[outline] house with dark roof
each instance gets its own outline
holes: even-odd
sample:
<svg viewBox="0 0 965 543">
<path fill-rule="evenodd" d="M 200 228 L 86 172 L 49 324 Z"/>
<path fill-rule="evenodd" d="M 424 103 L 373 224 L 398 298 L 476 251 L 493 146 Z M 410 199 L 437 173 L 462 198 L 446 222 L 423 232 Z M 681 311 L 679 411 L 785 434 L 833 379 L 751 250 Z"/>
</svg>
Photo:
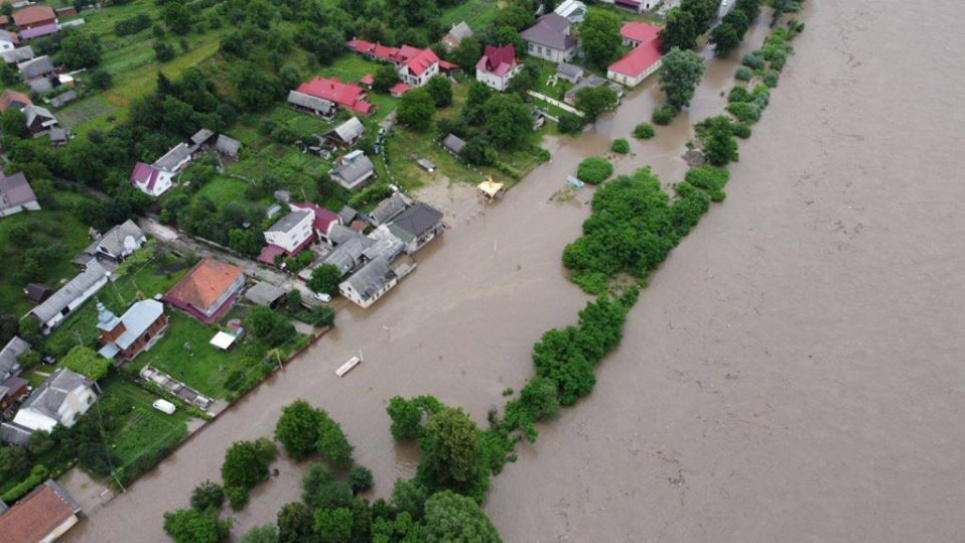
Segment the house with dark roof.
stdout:
<svg viewBox="0 0 965 543">
<path fill-rule="evenodd" d="M 135 165 L 130 177 L 130 182 L 134 187 L 151 196 L 158 197 L 173 187 L 173 175 L 169 172 L 163 172 L 154 166 L 146 164 L 138 161 Z"/>
<path fill-rule="evenodd" d="M 86 270 L 75 277 L 44 302 L 31 310 L 27 315 L 40 323 L 42 333 L 48 334 L 85 302 L 107 284 L 109 277 L 105 268 L 94 259 L 87 264 Z"/>
<path fill-rule="evenodd" d="M 466 142 L 457 136 L 449 133 L 443 141 L 442 144 L 445 149 L 457 158 L 461 158 L 462 153 L 466 145 Z"/>
<path fill-rule="evenodd" d="M 352 231 L 348 238 L 343 240 L 336 248 L 323 259 L 322 263 L 336 266 L 343 276 L 350 274 L 366 263 L 364 256 L 366 250 L 375 245 L 375 241 L 357 232 Z"/>
<path fill-rule="evenodd" d="M 463 40 L 473 36 L 473 31 L 465 21 L 461 21 L 460 23 L 454 24 L 449 32 L 444 35 L 441 41 L 443 48 L 450 53 L 454 51 Z"/>
<path fill-rule="evenodd" d="M 248 300 L 257 305 L 274 308 L 278 306 L 285 299 L 286 295 L 285 291 L 267 282 L 257 282 L 245 291 L 244 297 Z"/>
<path fill-rule="evenodd" d="M 339 291 L 346 298 L 363 308 L 368 308 L 398 284 L 398 277 L 385 259 L 379 258 L 369 262 L 339 285 Z"/>
<path fill-rule="evenodd" d="M 15 428 L 21 432 L 25 431 L 31 433 L 38 431 L 50 432 L 58 425 L 70 428 L 77 422 L 78 418 L 87 412 L 96 400 L 92 380 L 66 368 L 58 368 L 43 383 L 31 393 L 18 410 L 11 424 Z"/>
<path fill-rule="evenodd" d="M 152 299 L 135 302 L 120 318 L 116 316 L 102 304 L 98 303 L 98 322 L 97 327 L 100 332 L 100 342 L 102 346 L 98 354 L 105 358 L 120 361 L 133 360 L 138 354 L 151 348 L 163 334 L 168 325 L 168 318 L 164 311 L 164 304 Z"/>
<path fill-rule="evenodd" d="M 241 142 L 219 133 L 214 145 L 214 150 L 223 158 L 237 159 L 239 151 L 241 147 Z"/>
<path fill-rule="evenodd" d="M 25 176 L 22 172 L 7 176 L 3 175 L 0 170 L 0 218 L 8 216 L 28 210 L 36 211 L 41 209 L 35 194 Z"/>
<path fill-rule="evenodd" d="M 386 224 L 403 212 L 409 204 L 406 198 L 399 192 L 394 192 L 391 196 L 381 201 L 368 215 L 368 219 L 371 224 L 376 227 Z"/>
<path fill-rule="evenodd" d="M 632 50 L 607 68 L 607 78 L 632 88 L 639 84 L 650 75 L 656 72 L 662 64 L 661 42 L 659 38 L 660 26 L 635 21 L 624 23 L 621 29 L 621 36 L 625 45 L 634 46 Z"/>
<path fill-rule="evenodd" d="M 186 143 L 182 142 L 171 149 L 164 155 L 154 162 L 153 166 L 159 170 L 174 175 L 192 161 L 192 153 L 191 149 Z"/>
<path fill-rule="evenodd" d="M 352 190 L 361 187 L 369 180 L 375 177 L 375 170 L 374 165 L 370 159 L 360 150 L 356 150 L 339 159 L 335 167 L 329 172 L 332 179 L 348 190 Z"/>
<path fill-rule="evenodd" d="M 67 532 L 79 522 L 80 506 L 68 493 L 53 480 L 47 480 L 16 503 L 0 516 L 0 540 L 4 543 L 51 543 Z"/>
<path fill-rule="evenodd" d="M 12 17 L 14 24 L 22 30 L 46 25 L 55 24 L 57 20 L 55 12 L 51 7 L 44 5 L 31 5 L 13 13 Z"/>
<path fill-rule="evenodd" d="M 44 79 L 56 73 L 56 69 L 48 55 L 34 58 L 17 64 L 17 67 L 24 81 L 29 84 L 32 81 L 39 79 Z"/>
<path fill-rule="evenodd" d="M 325 99 L 300 92 L 292 89 L 288 94 L 287 101 L 295 110 L 305 112 L 327 119 L 333 118 L 337 110 L 335 103 Z"/>
<path fill-rule="evenodd" d="M 18 401 L 29 393 L 29 383 L 22 377 L 18 373 L 10 376 L 6 379 L 0 381 L 0 419 L 2 419 L 7 413 Z"/>
<path fill-rule="evenodd" d="M 29 300 L 35 303 L 41 303 L 50 297 L 55 292 L 50 286 L 40 283 L 29 283 L 24 289 L 24 296 Z"/>
<path fill-rule="evenodd" d="M 206 128 L 202 128 L 195 133 L 195 134 L 191 136 L 190 140 L 193 146 L 199 147 L 204 145 L 208 143 L 216 134 L 211 130 Z"/>
<path fill-rule="evenodd" d="M 31 349 L 31 345 L 18 336 L 14 336 L 0 351 L 0 382 L 19 372 L 21 365 L 17 359 Z"/>
<path fill-rule="evenodd" d="M 508 86 L 510 80 L 522 70 L 522 65 L 517 60 L 514 46 L 510 44 L 500 46 L 487 45 L 484 53 L 476 65 L 476 79 L 497 91 L 504 91 Z"/>
<path fill-rule="evenodd" d="M 352 117 L 325 134 L 326 140 L 337 146 L 345 148 L 354 146 L 365 134 L 365 127 L 357 117 Z"/>
<path fill-rule="evenodd" d="M 10 50 L 0 51 L 0 58 L 7 64 L 15 64 L 32 59 L 36 56 L 30 46 L 22 46 Z"/>
<path fill-rule="evenodd" d="M 203 322 L 211 323 L 222 317 L 231 307 L 245 285 L 244 271 L 239 267 L 211 258 L 204 258 L 162 297 L 162 301 L 180 309 Z"/>
<path fill-rule="evenodd" d="M 351 110 L 358 114 L 369 115 L 374 109 L 374 105 L 367 100 L 367 96 L 363 89 L 353 84 L 343 82 L 336 78 L 329 78 L 317 77 L 307 82 L 303 83 L 295 90 L 299 93 L 316 97 L 333 103 L 340 107 Z"/>
<path fill-rule="evenodd" d="M 132 254 L 146 243 L 147 239 L 145 233 L 131 219 L 112 228 L 92 244 L 86 251 L 90 254 L 115 262 L 120 262 Z"/>
<path fill-rule="evenodd" d="M 571 60 L 575 54 L 578 42 L 570 33 L 571 22 L 556 13 L 550 13 L 540 17 L 534 25 L 522 31 L 520 35 L 527 44 L 527 54 L 558 63 Z"/>
<path fill-rule="evenodd" d="M 298 209 L 292 211 L 264 230 L 263 235 L 268 245 L 262 251 L 258 257 L 258 261 L 271 265 L 275 264 L 275 258 L 280 255 L 293 256 L 307 248 L 315 238 L 313 227 L 315 216 L 311 210 Z"/>
<path fill-rule="evenodd" d="M 28 105 L 23 109 L 26 125 L 35 138 L 47 133 L 57 125 L 58 121 L 51 111 L 46 108 L 34 105 Z"/>
<path fill-rule="evenodd" d="M 443 213 L 427 204 L 419 202 L 408 208 L 391 222 L 388 226 L 389 230 L 405 244 L 405 250 L 407 254 L 412 255 L 430 242 L 443 232 L 445 228 L 443 221 Z"/>
</svg>

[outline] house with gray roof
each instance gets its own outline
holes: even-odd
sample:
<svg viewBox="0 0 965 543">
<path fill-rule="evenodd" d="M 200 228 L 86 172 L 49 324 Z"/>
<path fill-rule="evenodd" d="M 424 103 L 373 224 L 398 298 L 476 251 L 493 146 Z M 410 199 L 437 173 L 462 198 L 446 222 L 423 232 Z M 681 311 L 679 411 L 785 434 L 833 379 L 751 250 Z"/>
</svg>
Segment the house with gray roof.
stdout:
<svg viewBox="0 0 965 543">
<path fill-rule="evenodd" d="M 237 158 L 241 146 L 241 142 L 219 133 L 214 146 L 215 151 L 219 153 L 222 157 Z"/>
<path fill-rule="evenodd" d="M 446 51 L 451 53 L 464 40 L 473 36 L 473 31 L 465 21 L 461 21 L 460 23 L 454 24 L 449 32 L 445 35 L 443 37 L 441 41 L 443 47 Z"/>
<path fill-rule="evenodd" d="M 131 219 L 111 229 L 88 248 L 87 252 L 114 262 L 120 262 L 145 244 L 147 240 L 145 233 Z"/>
<path fill-rule="evenodd" d="M 326 133 L 326 139 L 331 143 L 340 147 L 347 148 L 356 144 L 365 135 L 365 127 L 357 117 L 353 117 Z"/>
<path fill-rule="evenodd" d="M 19 371 L 21 368 L 18 358 L 31 349 L 31 345 L 27 342 L 16 335 L 0 350 L 0 382 L 4 381 Z"/>
<path fill-rule="evenodd" d="M 168 319 L 162 303 L 152 299 L 135 302 L 120 318 L 116 316 L 102 304 L 98 303 L 98 322 L 97 327 L 101 335 L 100 340 L 102 347 L 99 352 L 100 356 L 113 360 L 128 361 L 133 359 L 142 352 L 150 349 L 164 333 L 168 325 Z"/>
<path fill-rule="evenodd" d="M 33 59 L 36 56 L 30 46 L 24 46 L 0 52 L 0 56 L 6 64 L 13 64 L 20 63 L 27 60 Z"/>
<path fill-rule="evenodd" d="M 4 423 L 4 427 L 10 426 L 12 431 L 6 431 L 1 434 L 5 440 L 9 439 L 20 440 L 26 434 L 29 443 L 29 434 L 38 431 L 50 432 L 59 425 L 69 428 L 75 424 L 80 416 L 86 413 L 97 399 L 92 387 L 93 383 L 89 378 L 65 368 L 57 368 L 41 386 L 34 390 L 21 406 L 11 423 Z"/>
<path fill-rule="evenodd" d="M 31 210 L 36 211 L 41 209 L 36 197 L 30 185 L 25 176 L 22 172 L 8 176 L 3 175 L 0 170 L 0 218 L 12 215 L 27 210 Z"/>
<path fill-rule="evenodd" d="M 68 142 L 70 138 L 68 130 L 64 128 L 55 127 L 50 129 L 49 133 L 51 145 L 57 147 L 64 145 Z"/>
<path fill-rule="evenodd" d="M 49 132 L 58 122 L 52 112 L 46 108 L 34 105 L 28 105 L 23 109 L 26 125 L 35 138 Z"/>
<path fill-rule="evenodd" d="M 287 101 L 295 110 L 305 112 L 328 119 L 333 118 L 337 110 L 336 104 L 328 100 L 293 90 L 288 93 Z"/>
<path fill-rule="evenodd" d="M 527 44 L 527 53 L 533 56 L 558 63 L 568 61 L 574 57 L 579 42 L 570 34 L 571 22 L 564 17 L 554 12 L 541 16 L 534 25 L 522 31 L 520 35 Z"/>
<path fill-rule="evenodd" d="M 569 63 L 563 62 L 557 66 L 556 76 L 561 79 L 563 79 L 575 84 L 579 82 L 583 77 L 584 71 L 581 67 Z"/>
<path fill-rule="evenodd" d="M 368 214 L 369 221 L 372 225 L 377 227 L 387 223 L 403 212 L 409 203 L 405 197 L 400 192 L 395 192 L 389 197 L 381 201 L 372 212 Z"/>
<path fill-rule="evenodd" d="M 388 225 L 388 229 L 405 244 L 405 250 L 407 254 L 412 255 L 427 244 L 444 231 L 443 213 L 427 204 L 419 202 L 408 208 Z"/>
<path fill-rule="evenodd" d="M 375 171 L 374 164 L 361 150 L 357 150 L 350 153 L 338 161 L 337 166 L 330 171 L 332 179 L 348 190 L 359 188 L 375 176 Z"/>
<path fill-rule="evenodd" d="M 94 259 L 88 265 L 86 270 L 74 278 L 45 301 L 27 314 L 41 324 L 41 330 L 44 334 L 48 334 L 85 302 L 107 284 L 109 277 L 105 268 Z"/>
<path fill-rule="evenodd" d="M 170 173 L 174 173 L 179 171 L 191 161 L 192 157 L 192 153 L 191 148 L 184 142 L 180 143 L 154 162 L 153 167 L 164 172 Z"/>
<path fill-rule="evenodd" d="M 215 134 L 214 132 L 206 128 L 202 128 L 192 135 L 190 139 L 191 143 L 195 146 L 201 146 L 207 143 Z"/>
<path fill-rule="evenodd" d="M 466 145 L 466 142 L 457 136 L 449 133 L 443 141 L 442 144 L 445 149 L 457 158 L 461 158 L 461 155 Z"/>
<path fill-rule="evenodd" d="M 56 69 L 49 57 L 45 55 L 26 61 L 22 62 L 17 65 L 19 71 L 25 82 L 29 84 L 33 80 L 45 78 L 55 73 Z"/>
<path fill-rule="evenodd" d="M 256 283 L 245 292 L 244 297 L 256 305 L 273 308 L 278 306 L 286 296 L 286 292 L 270 283 L 261 281 Z"/>
<path fill-rule="evenodd" d="M 329 239 L 332 243 L 333 246 L 337 246 L 343 243 L 347 240 L 360 234 L 357 232 L 342 224 L 333 224 L 329 233 Z"/>
<path fill-rule="evenodd" d="M 364 254 L 366 250 L 375 245 L 375 241 L 356 232 L 346 239 L 324 258 L 322 264 L 331 264 L 337 267 L 344 276 L 351 273 L 365 264 Z"/>
<path fill-rule="evenodd" d="M 73 101 L 77 99 L 78 95 L 74 90 L 70 90 L 51 99 L 51 105 L 55 108 L 60 108 L 68 103 Z"/>
<path fill-rule="evenodd" d="M 379 258 L 366 264 L 354 274 L 339 285 L 339 291 L 345 297 L 363 308 L 368 308 L 398 284 L 398 276 L 391 268 L 385 259 Z"/>
<path fill-rule="evenodd" d="M 346 225 L 350 225 L 352 222 L 358 215 L 358 211 L 348 206 L 344 206 L 338 213 L 339 220 L 341 224 Z"/>
</svg>

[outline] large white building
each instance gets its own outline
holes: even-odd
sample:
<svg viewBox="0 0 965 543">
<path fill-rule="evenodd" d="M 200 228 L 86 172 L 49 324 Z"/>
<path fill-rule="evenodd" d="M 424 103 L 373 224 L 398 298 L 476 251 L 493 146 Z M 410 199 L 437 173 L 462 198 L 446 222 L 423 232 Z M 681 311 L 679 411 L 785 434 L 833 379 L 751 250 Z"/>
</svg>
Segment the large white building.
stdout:
<svg viewBox="0 0 965 543">
<path fill-rule="evenodd" d="M 535 25 L 522 31 L 520 35 L 527 44 L 527 54 L 557 63 L 571 60 L 576 52 L 578 42 L 570 33 L 570 21 L 556 13 L 550 13 L 540 17 Z"/>
<path fill-rule="evenodd" d="M 54 372 L 42 385 L 31 394 L 21 407 L 13 420 L 13 424 L 32 432 L 39 431 L 51 432 L 58 424 L 70 428 L 75 424 L 78 418 L 87 412 L 96 400 L 90 379 L 65 368 L 60 368 Z"/>
<path fill-rule="evenodd" d="M 289 256 L 299 251 L 314 239 L 313 223 L 316 217 L 311 210 L 294 210 L 264 231 L 264 236 L 267 243 L 282 248 Z"/>
</svg>

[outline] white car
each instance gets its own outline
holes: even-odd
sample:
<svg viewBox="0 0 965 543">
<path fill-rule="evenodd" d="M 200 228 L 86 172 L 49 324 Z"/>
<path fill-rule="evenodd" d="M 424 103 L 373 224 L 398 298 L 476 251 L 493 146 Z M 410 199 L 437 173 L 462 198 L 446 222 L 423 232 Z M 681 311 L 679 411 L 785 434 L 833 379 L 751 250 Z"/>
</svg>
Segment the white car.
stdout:
<svg viewBox="0 0 965 543">
<path fill-rule="evenodd" d="M 159 411 L 169 415 L 173 415 L 176 410 L 176 406 L 172 403 L 166 400 L 162 399 L 158 399 L 153 403 L 153 407 Z"/>
<path fill-rule="evenodd" d="M 327 303 L 331 301 L 332 299 L 331 295 L 330 295 L 326 293 L 317 292 L 319 293 L 315 293 L 315 297 L 320 301 Z"/>
</svg>

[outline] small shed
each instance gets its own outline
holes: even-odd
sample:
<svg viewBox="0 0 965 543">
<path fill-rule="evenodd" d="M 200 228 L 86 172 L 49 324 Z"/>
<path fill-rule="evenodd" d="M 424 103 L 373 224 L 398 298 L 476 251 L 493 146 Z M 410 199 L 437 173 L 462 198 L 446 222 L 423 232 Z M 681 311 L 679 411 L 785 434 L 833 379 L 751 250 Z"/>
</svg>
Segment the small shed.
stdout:
<svg viewBox="0 0 965 543">
<path fill-rule="evenodd" d="M 36 303 L 41 303 L 51 296 L 55 292 L 51 287 L 41 283 L 29 283 L 24 290 L 24 294 L 26 298 Z"/>
<path fill-rule="evenodd" d="M 285 292 L 279 288 L 266 282 L 258 282 L 245 292 L 245 298 L 257 305 L 274 308 L 285 298 Z"/>
<path fill-rule="evenodd" d="M 416 161 L 419 166 L 426 171 L 430 173 L 433 173 L 436 167 L 434 163 L 429 160 L 424 158 L 421 158 Z"/>
<path fill-rule="evenodd" d="M 220 331 L 211 339 L 210 344 L 221 350 L 228 350 L 237 338 L 233 335 L 229 334 L 225 332 Z"/>
<path fill-rule="evenodd" d="M 217 152 L 224 157 L 237 158 L 241 144 L 239 141 L 221 134 L 217 138 L 214 147 Z"/>
<path fill-rule="evenodd" d="M 457 136 L 451 133 L 443 140 L 442 144 L 444 148 L 456 157 L 460 157 L 466 145 L 466 142 Z"/>
</svg>

